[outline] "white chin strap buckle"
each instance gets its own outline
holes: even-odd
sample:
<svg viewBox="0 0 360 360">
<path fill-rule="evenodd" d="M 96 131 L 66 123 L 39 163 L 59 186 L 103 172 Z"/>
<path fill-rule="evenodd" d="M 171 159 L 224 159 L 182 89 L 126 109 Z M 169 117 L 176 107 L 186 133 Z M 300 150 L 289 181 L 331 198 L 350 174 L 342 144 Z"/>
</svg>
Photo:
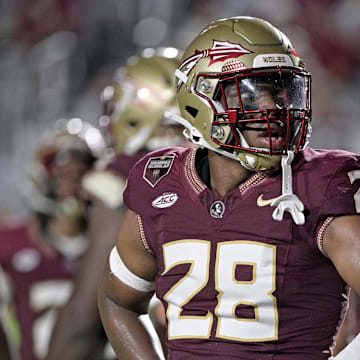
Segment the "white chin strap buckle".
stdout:
<svg viewBox="0 0 360 360">
<path fill-rule="evenodd" d="M 290 213 L 296 225 L 301 225 L 305 223 L 305 217 L 303 213 L 304 209 L 304 205 L 297 195 L 293 194 L 292 187 L 292 175 L 291 162 L 293 161 L 294 155 L 293 151 L 288 151 L 288 154 L 282 156 L 281 164 L 282 168 L 282 195 L 275 199 L 271 204 L 271 206 L 277 206 L 272 215 L 273 219 L 278 221 L 282 221 L 285 210 Z"/>
</svg>

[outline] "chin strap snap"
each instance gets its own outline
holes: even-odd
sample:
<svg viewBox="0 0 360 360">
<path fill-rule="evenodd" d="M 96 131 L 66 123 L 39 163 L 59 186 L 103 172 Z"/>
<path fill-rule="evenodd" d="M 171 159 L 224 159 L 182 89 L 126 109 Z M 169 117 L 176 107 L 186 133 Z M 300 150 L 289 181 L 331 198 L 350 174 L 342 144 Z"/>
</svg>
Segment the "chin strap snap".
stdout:
<svg viewBox="0 0 360 360">
<path fill-rule="evenodd" d="M 305 224 L 305 217 L 303 213 L 304 207 L 302 202 L 297 195 L 293 194 L 292 185 L 292 173 L 291 164 L 294 158 L 294 154 L 292 151 L 288 151 L 288 154 L 282 156 L 281 164 L 282 168 L 282 195 L 275 199 L 271 204 L 271 206 L 276 206 L 272 216 L 274 220 L 282 221 L 284 213 L 284 211 L 288 211 L 291 215 L 295 224 L 300 225 Z"/>
</svg>

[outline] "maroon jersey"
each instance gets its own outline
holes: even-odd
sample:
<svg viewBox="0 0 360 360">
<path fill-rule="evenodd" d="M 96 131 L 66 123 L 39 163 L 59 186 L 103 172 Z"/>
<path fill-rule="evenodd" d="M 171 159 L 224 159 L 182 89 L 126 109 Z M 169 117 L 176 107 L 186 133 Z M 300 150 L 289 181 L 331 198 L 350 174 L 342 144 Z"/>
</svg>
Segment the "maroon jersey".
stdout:
<svg viewBox="0 0 360 360">
<path fill-rule="evenodd" d="M 48 344 L 56 317 L 56 310 L 68 300 L 72 291 L 72 281 L 74 270 L 75 260 L 67 260 L 49 247 L 44 245 L 43 241 L 30 234 L 30 227 L 27 224 L 0 230 L 0 265 L 9 278 L 13 292 L 16 315 L 21 333 L 20 359 L 25 360 L 33 360 L 43 358 L 47 351 Z"/>
<path fill-rule="evenodd" d="M 145 152 L 140 152 L 140 153 L 133 155 L 127 155 L 119 153 L 117 153 L 113 159 L 107 166 L 108 169 L 112 171 L 119 176 L 126 179 L 132 166 L 141 158 L 145 155 Z"/>
<path fill-rule="evenodd" d="M 360 209 L 360 199 L 354 195 L 360 187 L 360 166 L 359 157 L 349 152 L 306 149 L 293 164 L 293 191 L 304 202 L 306 223 L 297 226 L 287 212 L 281 222 L 273 220 L 270 200 L 281 195 L 282 174 L 267 177 L 256 172 L 237 188 L 223 197 L 218 196 L 208 188 L 195 169 L 196 149 L 171 148 L 146 155 L 131 171 L 124 196 L 125 204 L 139 215 L 140 232 L 144 243 L 157 258 L 156 294 L 166 307 L 169 360 L 190 359 L 293 360 L 321 360 L 330 359 L 335 336 L 347 306 L 348 288 L 322 250 L 322 235 L 332 217 L 356 214 Z"/>
</svg>

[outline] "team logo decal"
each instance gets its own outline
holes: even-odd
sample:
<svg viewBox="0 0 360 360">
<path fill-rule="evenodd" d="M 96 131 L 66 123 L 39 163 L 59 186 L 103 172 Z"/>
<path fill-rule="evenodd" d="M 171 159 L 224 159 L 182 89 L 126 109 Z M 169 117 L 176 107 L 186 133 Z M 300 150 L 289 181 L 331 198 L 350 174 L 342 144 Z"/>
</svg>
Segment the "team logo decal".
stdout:
<svg viewBox="0 0 360 360">
<path fill-rule="evenodd" d="M 213 40 L 213 44 L 211 48 L 203 50 L 204 51 L 195 50 L 195 54 L 186 59 L 179 67 L 185 75 L 188 75 L 190 72 L 196 65 L 199 60 L 205 57 L 209 57 L 210 59 L 209 66 L 219 61 L 224 61 L 231 58 L 237 58 L 243 55 L 252 53 L 253 52 L 241 46 L 240 44 L 232 43 L 228 41 L 221 41 Z M 180 87 L 182 82 L 180 79 L 177 86 Z"/>
<path fill-rule="evenodd" d="M 170 207 L 176 203 L 178 199 L 178 195 L 175 193 L 163 193 L 162 195 L 158 197 L 152 202 L 152 206 L 156 208 L 166 208 Z"/>
<path fill-rule="evenodd" d="M 147 163 L 144 170 L 143 177 L 144 179 L 150 186 L 155 187 L 158 182 L 167 175 L 168 175 L 172 166 L 174 160 L 174 156 L 164 156 L 160 157 L 150 158 Z"/>
<path fill-rule="evenodd" d="M 222 218 L 225 211 L 225 206 L 223 202 L 221 201 L 216 201 L 211 205 L 210 210 L 210 215 L 214 218 Z"/>
</svg>

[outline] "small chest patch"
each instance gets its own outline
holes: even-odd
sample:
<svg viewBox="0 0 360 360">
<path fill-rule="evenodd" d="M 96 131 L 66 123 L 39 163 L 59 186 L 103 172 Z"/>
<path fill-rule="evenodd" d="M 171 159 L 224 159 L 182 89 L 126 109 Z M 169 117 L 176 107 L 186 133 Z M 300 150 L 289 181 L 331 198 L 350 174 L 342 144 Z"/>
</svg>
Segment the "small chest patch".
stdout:
<svg viewBox="0 0 360 360">
<path fill-rule="evenodd" d="M 162 195 L 158 197 L 152 202 L 152 206 L 156 208 L 166 208 L 170 207 L 175 204 L 178 199 L 178 195 L 175 193 L 163 193 Z"/>
<path fill-rule="evenodd" d="M 158 157 L 150 158 L 147 163 L 144 170 L 143 177 L 144 179 L 150 186 L 155 187 L 161 179 L 168 175 L 171 169 L 174 160 L 174 156 L 164 156 Z"/>
<path fill-rule="evenodd" d="M 210 215 L 214 218 L 222 218 L 225 211 L 225 206 L 223 202 L 218 200 L 213 203 L 210 208 Z"/>
</svg>

